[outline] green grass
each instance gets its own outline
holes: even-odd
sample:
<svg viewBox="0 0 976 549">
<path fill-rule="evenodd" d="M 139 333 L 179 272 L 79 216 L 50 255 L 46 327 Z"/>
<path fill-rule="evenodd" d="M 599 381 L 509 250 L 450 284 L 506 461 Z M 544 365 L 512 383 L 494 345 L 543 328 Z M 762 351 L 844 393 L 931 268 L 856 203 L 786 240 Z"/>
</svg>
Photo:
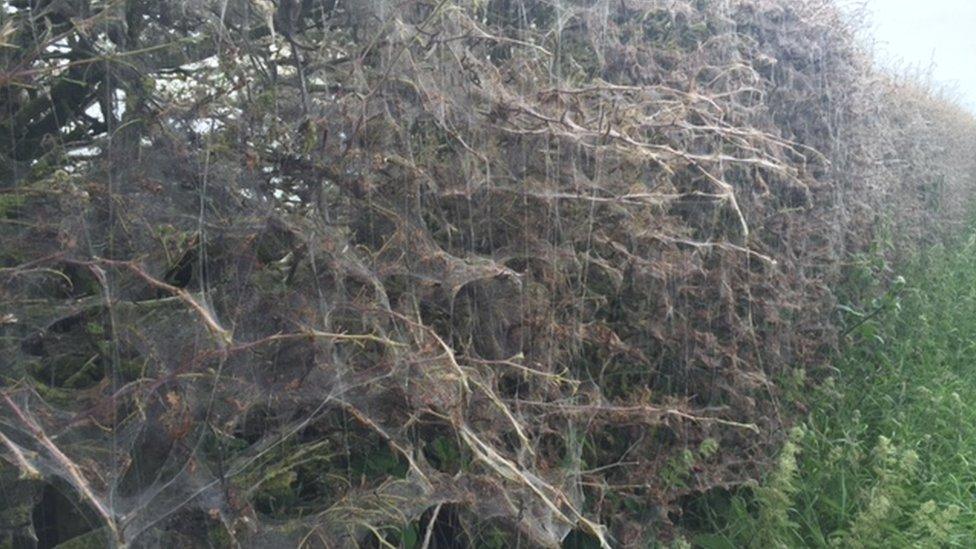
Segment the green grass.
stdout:
<svg viewBox="0 0 976 549">
<path fill-rule="evenodd" d="M 687 522 L 694 525 L 687 538 L 696 546 L 710 548 L 741 547 L 976 547 L 976 240 L 975 236 L 949 251 L 940 247 L 929 251 L 907 270 L 897 298 L 888 296 L 884 313 L 871 318 L 852 332 L 852 342 L 835 364 L 836 372 L 805 399 L 812 410 L 804 423 L 795 429 L 780 456 L 778 466 L 759 486 L 729 494 L 710 494 L 691 505 Z"/>
</svg>

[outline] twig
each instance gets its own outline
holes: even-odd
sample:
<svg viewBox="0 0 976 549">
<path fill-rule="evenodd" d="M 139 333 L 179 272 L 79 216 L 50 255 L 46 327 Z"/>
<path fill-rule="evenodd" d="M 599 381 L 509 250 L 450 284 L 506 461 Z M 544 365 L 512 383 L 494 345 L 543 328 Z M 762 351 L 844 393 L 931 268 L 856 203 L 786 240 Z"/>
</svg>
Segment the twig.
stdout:
<svg viewBox="0 0 976 549">
<path fill-rule="evenodd" d="M 429 521 L 427 527 L 423 542 L 420 549 L 428 549 L 436 523 L 440 511 L 443 503 L 438 503 L 435 508 Z"/>
<path fill-rule="evenodd" d="M 71 482 L 80 493 L 94 508 L 103 520 L 106 526 L 112 533 L 114 539 L 124 545 L 112 513 L 96 495 L 76 464 L 61 451 L 36 423 L 20 409 L 5 391 L 2 396 L 8 406 L 36 440 L 47 450 L 53 460 L 58 463 Z"/>
</svg>

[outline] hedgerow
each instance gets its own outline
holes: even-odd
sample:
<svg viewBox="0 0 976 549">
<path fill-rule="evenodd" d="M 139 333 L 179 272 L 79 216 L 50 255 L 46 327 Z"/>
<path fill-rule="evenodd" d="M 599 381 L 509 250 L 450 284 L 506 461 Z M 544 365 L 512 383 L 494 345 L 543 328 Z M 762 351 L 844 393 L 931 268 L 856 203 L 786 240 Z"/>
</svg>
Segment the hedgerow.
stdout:
<svg viewBox="0 0 976 549">
<path fill-rule="evenodd" d="M 498 0 L 438 1 L 243 0 L 60 2 L 14 0 L 0 22 L 0 339 L 3 381 L 0 422 L 6 507 L 0 539 L 48 546 L 77 536 L 121 546 L 556 545 L 567 539 L 631 547 L 670 537 L 686 496 L 753 480 L 774 463 L 799 407 L 783 386 L 804 371 L 814 380 L 838 340 L 843 311 L 866 306 L 870 292 L 839 295 L 840 284 L 866 272 L 884 284 L 887 274 L 861 258 L 897 257 L 953 233 L 974 183 L 974 118 L 945 99 L 875 71 L 850 21 L 827 0 L 643 1 Z"/>
</svg>

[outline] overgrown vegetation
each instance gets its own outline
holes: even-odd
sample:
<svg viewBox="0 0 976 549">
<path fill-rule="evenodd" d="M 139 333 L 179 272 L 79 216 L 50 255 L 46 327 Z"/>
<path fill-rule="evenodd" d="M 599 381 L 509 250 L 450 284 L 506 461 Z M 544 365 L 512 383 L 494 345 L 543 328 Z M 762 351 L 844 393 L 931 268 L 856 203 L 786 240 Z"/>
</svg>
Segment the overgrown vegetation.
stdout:
<svg viewBox="0 0 976 549">
<path fill-rule="evenodd" d="M 976 545 L 976 475 L 971 461 L 976 453 L 976 380 L 972 374 L 976 349 L 976 231 L 970 229 L 968 238 L 955 245 L 931 249 L 905 268 L 907 280 L 898 297 L 886 306 L 883 313 L 859 325 L 832 375 L 804 400 L 815 407 L 807 420 L 794 429 L 791 439 L 781 452 L 778 465 L 758 487 L 733 494 L 714 493 L 690 506 L 685 518 L 698 535 L 692 536 L 697 546 L 710 547 L 970 547 Z"/>
<path fill-rule="evenodd" d="M 562 543 L 638 547 L 674 538 L 682 507 L 693 495 L 751 483 L 774 464 L 801 405 L 795 397 L 833 353 L 851 314 L 870 314 L 877 291 L 841 292 L 844 281 L 866 275 L 888 293 L 895 279 L 861 260 L 896 262 L 957 232 L 976 182 L 976 123 L 971 115 L 925 89 L 876 72 L 847 20 L 829 0 L 342 0 L 10 0 L 0 11 L 0 465 L 5 510 L 0 515 L 0 544 L 49 546 L 64 542 L 125 546 L 554 546 Z M 771 506 L 769 520 L 790 520 Z"/>
</svg>

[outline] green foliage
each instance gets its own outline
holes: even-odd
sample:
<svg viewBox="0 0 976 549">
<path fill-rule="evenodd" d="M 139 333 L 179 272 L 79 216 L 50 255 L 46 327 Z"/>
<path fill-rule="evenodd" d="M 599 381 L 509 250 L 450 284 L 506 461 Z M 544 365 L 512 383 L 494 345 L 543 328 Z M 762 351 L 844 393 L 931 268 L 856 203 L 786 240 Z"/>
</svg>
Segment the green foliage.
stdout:
<svg viewBox="0 0 976 549">
<path fill-rule="evenodd" d="M 898 306 L 882 303 L 884 312 L 852 332 L 853 344 L 837 362 L 837 375 L 820 384 L 808 399 L 814 409 L 803 427 L 794 430 L 781 452 L 778 465 L 759 486 L 722 497 L 700 500 L 691 509 L 708 526 L 697 529 L 696 544 L 703 547 L 966 547 L 976 546 L 976 473 L 968 459 L 976 453 L 976 385 L 971 374 L 973 352 L 976 347 L 976 235 L 956 249 L 935 248 L 909 266 Z M 881 300 L 893 300 L 889 291 Z"/>
<path fill-rule="evenodd" d="M 428 445 L 428 456 L 432 463 L 438 470 L 450 473 L 455 473 L 467 469 L 469 465 L 469 458 L 463 454 L 461 448 L 454 439 L 444 436 L 438 436 Z"/>
<path fill-rule="evenodd" d="M 675 488 L 686 488 L 689 474 L 695 465 L 715 455 L 719 450 L 719 444 L 717 440 L 709 438 L 701 442 L 695 452 L 686 448 L 670 459 L 660 473 L 663 483 L 667 486 Z"/>
<path fill-rule="evenodd" d="M 22 194 L 0 194 L 0 218 L 5 218 L 9 217 L 25 204 L 26 200 L 26 196 Z"/>
<path fill-rule="evenodd" d="M 256 502 L 259 508 L 267 509 L 273 514 L 278 508 L 285 508 L 294 505 L 297 498 L 295 486 L 298 476 L 296 472 L 292 470 L 284 470 L 274 472 L 268 475 L 262 483 L 256 497 Z"/>
</svg>

